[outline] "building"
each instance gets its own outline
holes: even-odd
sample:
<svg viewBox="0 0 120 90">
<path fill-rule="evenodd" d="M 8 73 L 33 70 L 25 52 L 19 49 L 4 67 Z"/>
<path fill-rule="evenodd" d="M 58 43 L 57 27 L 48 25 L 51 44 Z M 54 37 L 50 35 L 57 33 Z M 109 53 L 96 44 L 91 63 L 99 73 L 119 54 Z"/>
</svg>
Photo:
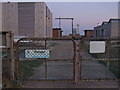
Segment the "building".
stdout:
<svg viewBox="0 0 120 90">
<path fill-rule="evenodd" d="M 52 14 L 50 10 L 46 5 L 44 2 L 10 2 L 6 3 L 3 3 L 2 7 L 3 11 L 3 18 L 2 25 L 3 23 L 2 27 L 3 26 L 2 30 L 6 30 L 9 31 L 7 30 L 14 32 L 15 37 L 16 36 L 20 36 L 35 37 L 44 37 L 44 38 L 48 37 L 52 37 Z"/>
<path fill-rule="evenodd" d="M 58 38 L 62 37 L 62 32 L 61 28 L 53 28 L 53 36 L 54 38 Z"/>
<path fill-rule="evenodd" d="M 88 37 L 93 37 L 94 33 L 94 30 L 84 30 L 84 33 L 85 37 L 90 38 Z"/>
<path fill-rule="evenodd" d="M 107 22 L 103 22 L 100 26 L 94 27 L 94 37 L 112 37 L 110 38 L 115 37 L 119 37 L 120 36 L 119 32 L 120 34 L 118 26 L 119 28 L 120 26 L 120 19 L 111 19 Z"/>
</svg>

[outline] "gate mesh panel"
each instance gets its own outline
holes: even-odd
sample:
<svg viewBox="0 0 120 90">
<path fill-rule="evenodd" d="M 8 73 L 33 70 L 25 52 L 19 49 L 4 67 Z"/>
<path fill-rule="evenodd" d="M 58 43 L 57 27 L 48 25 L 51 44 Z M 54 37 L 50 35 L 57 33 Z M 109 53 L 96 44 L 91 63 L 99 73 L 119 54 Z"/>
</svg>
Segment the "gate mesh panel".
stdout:
<svg viewBox="0 0 120 90">
<path fill-rule="evenodd" d="M 2 73 L 3 77 L 5 77 L 9 79 L 11 78 L 10 72 L 11 66 L 10 68 L 11 63 L 10 62 L 10 58 L 7 56 L 9 56 L 9 52 L 7 48 L 3 48 L 5 49 L 2 49 Z"/>
<path fill-rule="evenodd" d="M 73 80 L 74 73 L 73 69 L 74 70 L 73 64 L 74 62 L 74 53 L 75 48 L 74 44 L 72 40 L 61 40 L 43 39 L 26 39 L 24 40 L 20 40 L 18 43 L 18 51 L 19 55 L 18 59 L 19 63 L 18 71 L 19 69 L 18 79 L 21 80 Z"/>
</svg>

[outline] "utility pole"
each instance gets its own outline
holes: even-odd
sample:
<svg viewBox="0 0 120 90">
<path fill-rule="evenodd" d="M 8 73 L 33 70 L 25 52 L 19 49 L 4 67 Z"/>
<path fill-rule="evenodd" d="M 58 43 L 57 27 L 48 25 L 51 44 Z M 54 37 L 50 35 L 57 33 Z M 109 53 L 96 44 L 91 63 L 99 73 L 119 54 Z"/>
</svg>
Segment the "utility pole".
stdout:
<svg viewBox="0 0 120 90">
<path fill-rule="evenodd" d="M 73 37 L 73 22 L 74 18 L 64 18 L 58 17 L 60 18 L 54 18 L 59 20 L 59 28 L 61 28 L 61 20 L 72 20 L 72 39 Z"/>
<path fill-rule="evenodd" d="M 77 25 L 78 35 L 79 33 L 79 24 L 77 24 Z"/>
</svg>

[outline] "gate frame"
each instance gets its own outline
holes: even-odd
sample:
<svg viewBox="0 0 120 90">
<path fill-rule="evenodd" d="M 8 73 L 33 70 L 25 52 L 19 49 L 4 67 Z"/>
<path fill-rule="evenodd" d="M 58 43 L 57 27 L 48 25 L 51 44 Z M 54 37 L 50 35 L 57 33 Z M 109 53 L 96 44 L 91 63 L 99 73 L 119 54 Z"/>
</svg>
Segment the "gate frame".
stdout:
<svg viewBox="0 0 120 90">
<path fill-rule="evenodd" d="M 19 56 L 19 42 L 23 40 L 34 40 L 32 41 L 37 40 L 47 41 L 48 39 L 48 41 L 52 40 L 54 40 L 52 41 L 57 40 L 61 41 L 59 40 L 64 41 L 70 40 L 71 42 L 72 40 L 73 46 L 73 50 L 74 54 L 72 55 L 74 55 L 73 60 L 73 79 L 67 80 L 61 80 L 63 79 L 59 80 L 47 80 L 49 79 L 45 80 L 26 80 L 29 81 L 67 81 L 74 82 L 75 83 L 79 81 L 79 79 L 78 74 L 79 74 L 76 69 L 77 67 L 75 66 L 78 66 L 78 56 L 80 55 L 76 55 L 80 53 L 76 53 L 80 51 L 78 50 L 76 50 L 76 44 L 74 40 L 70 38 L 22 38 L 20 39 L 19 39 L 15 45 L 16 49 L 16 53 L 15 64 L 15 79 L 18 83 L 19 81 L 18 77 L 19 75 L 19 61 L 20 63 Z"/>
</svg>

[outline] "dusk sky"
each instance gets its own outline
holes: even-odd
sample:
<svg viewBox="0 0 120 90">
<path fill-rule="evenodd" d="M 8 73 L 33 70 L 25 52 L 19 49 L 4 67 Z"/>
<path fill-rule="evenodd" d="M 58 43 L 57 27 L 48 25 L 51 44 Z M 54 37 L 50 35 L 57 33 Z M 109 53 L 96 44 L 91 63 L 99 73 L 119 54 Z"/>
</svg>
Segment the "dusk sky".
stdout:
<svg viewBox="0 0 120 90">
<path fill-rule="evenodd" d="M 83 30 L 88 29 L 93 29 L 99 22 L 99 26 L 103 21 L 107 21 L 111 18 L 117 18 L 118 16 L 118 3 L 116 2 L 48 2 L 46 3 L 48 7 L 49 7 L 53 14 L 53 27 L 57 27 L 59 26 L 58 22 L 59 21 L 54 19 L 57 17 L 73 17 L 74 19 L 74 27 L 77 27 L 77 24 L 79 24 L 79 33 L 83 34 Z M 67 34 L 71 33 L 71 20 L 62 20 L 61 23 L 62 25 L 61 26 L 63 30 L 64 35 L 65 34 Z"/>
<path fill-rule="evenodd" d="M 95 1 L 94 0 L 89 0 L 90 1 L 92 1 L 92 2 L 73 2 L 73 0 L 65 0 L 62 2 L 60 2 L 61 0 L 54 0 L 51 2 L 48 2 L 52 0 L 45 1 L 47 1 L 46 3 L 49 8 L 51 11 L 53 15 L 53 27 L 59 27 L 58 20 L 55 20 L 56 17 L 73 17 L 74 19 L 74 26 L 76 29 L 78 23 L 79 25 L 79 31 L 77 31 L 81 34 L 83 34 L 83 30 L 89 29 L 93 29 L 99 22 L 99 26 L 103 21 L 107 21 L 111 18 L 118 18 L 118 2 L 117 2 L 119 0 L 111 0 L 112 2 L 109 2 L 110 0 L 102 0 L 103 1 L 104 2 L 100 2 L 101 0 L 95 0 L 96 1 L 98 1 L 98 2 L 94 2 Z M 71 33 L 72 30 L 71 29 L 72 25 L 71 27 L 71 20 L 62 20 L 61 23 L 61 27 L 63 30 L 63 34 L 67 34 Z M 4 1 L 21 2 L 39 2 L 42 0 L 0 0 L 4 2 Z M 53 2 L 54 1 L 59 1 L 57 2 Z M 79 0 L 77 1 L 81 1 L 83 0 Z M 67 1 L 70 1 L 71 2 L 67 2 Z M 116 1 L 116 2 L 114 2 L 112 1 Z M 86 0 L 83 1 L 88 1 Z M 65 3 L 64 1 L 65 1 L 66 1 Z"/>
</svg>

